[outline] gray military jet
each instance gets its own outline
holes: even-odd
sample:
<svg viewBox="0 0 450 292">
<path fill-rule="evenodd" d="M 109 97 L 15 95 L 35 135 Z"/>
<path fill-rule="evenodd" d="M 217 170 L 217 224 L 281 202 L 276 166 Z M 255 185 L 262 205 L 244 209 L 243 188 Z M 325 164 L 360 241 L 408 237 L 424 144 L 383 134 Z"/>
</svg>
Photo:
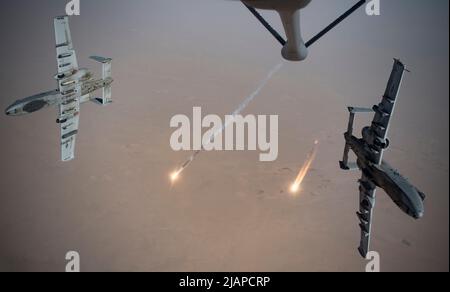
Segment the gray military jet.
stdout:
<svg viewBox="0 0 450 292">
<path fill-rule="evenodd" d="M 10 116 L 19 116 L 35 112 L 49 106 L 59 106 L 59 115 L 56 121 L 61 126 L 61 157 L 62 161 L 69 161 L 75 159 L 75 143 L 78 132 L 79 122 L 80 104 L 84 103 L 88 101 L 92 101 L 100 105 L 106 105 L 112 102 L 111 95 L 111 85 L 113 81 L 111 77 L 111 63 L 112 59 L 94 56 L 90 58 L 101 63 L 103 67 L 103 79 L 95 80 L 92 73 L 86 69 L 79 69 L 75 52 L 72 41 L 69 24 L 69 20 L 67 16 L 54 18 L 58 72 L 54 77 L 58 83 L 58 89 L 43 93 L 19 100 L 6 109 L 5 113 Z M 103 96 L 100 98 L 93 97 L 92 93 L 100 89 L 103 89 Z"/>
<path fill-rule="evenodd" d="M 315 36 L 311 40 L 304 42 L 301 31 L 300 10 L 306 7 L 310 4 L 311 0 L 241 0 L 244 4 L 261 23 L 278 41 L 283 46 L 282 51 L 282 55 L 286 60 L 293 61 L 302 61 L 306 59 L 308 55 L 308 48 L 357 10 L 367 2 L 366 0 L 360 0 L 342 15 Z M 281 18 L 286 33 L 287 41 L 274 29 L 270 25 L 261 15 L 256 9 L 273 10 L 278 12 Z"/>
<path fill-rule="evenodd" d="M 376 187 L 382 188 L 386 193 L 403 212 L 415 219 L 419 219 L 423 217 L 424 213 L 424 201 L 426 196 L 414 186 L 396 170 L 383 160 L 383 152 L 389 147 L 388 132 L 392 115 L 394 111 L 406 66 L 399 60 L 395 60 L 394 66 L 382 101 L 379 105 L 375 105 L 372 109 L 364 108 L 349 107 L 350 116 L 348 129 L 345 135 L 346 144 L 343 159 L 340 163 L 340 167 L 345 170 L 356 170 L 360 169 L 362 172 L 362 177 L 359 182 L 360 200 L 360 209 L 357 215 L 360 221 L 361 235 L 361 241 L 359 249 L 360 254 L 365 258 L 369 252 L 373 214 L 376 196 Z M 362 132 L 362 138 L 360 139 L 353 136 L 353 126 L 356 113 L 376 113 L 371 126 L 364 128 Z M 357 163 L 349 163 L 349 153 L 350 149 L 354 152 L 357 158 Z"/>
</svg>

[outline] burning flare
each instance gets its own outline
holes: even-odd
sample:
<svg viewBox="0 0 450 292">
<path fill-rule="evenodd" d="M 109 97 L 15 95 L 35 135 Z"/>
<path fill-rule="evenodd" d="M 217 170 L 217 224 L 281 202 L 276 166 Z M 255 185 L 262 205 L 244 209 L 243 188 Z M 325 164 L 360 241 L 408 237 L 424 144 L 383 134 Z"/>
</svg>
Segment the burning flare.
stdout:
<svg viewBox="0 0 450 292">
<path fill-rule="evenodd" d="M 170 179 L 172 183 L 172 184 L 176 182 L 178 179 L 181 173 L 179 169 L 178 171 L 176 171 L 170 174 Z"/>
<path fill-rule="evenodd" d="M 294 183 L 292 184 L 290 189 L 291 193 L 295 194 L 299 191 L 302 184 L 311 167 L 311 166 L 315 159 L 319 142 L 317 139 L 314 144 L 314 148 L 312 150 L 309 154 L 307 160 L 301 169 Z"/>
</svg>

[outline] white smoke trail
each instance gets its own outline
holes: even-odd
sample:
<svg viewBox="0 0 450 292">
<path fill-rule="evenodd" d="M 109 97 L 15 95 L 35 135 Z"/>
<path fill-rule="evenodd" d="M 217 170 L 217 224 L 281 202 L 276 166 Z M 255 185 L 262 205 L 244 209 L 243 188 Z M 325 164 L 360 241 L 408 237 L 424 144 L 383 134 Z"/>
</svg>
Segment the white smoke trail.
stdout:
<svg viewBox="0 0 450 292">
<path fill-rule="evenodd" d="M 281 69 L 285 63 L 284 61 L 278 64 L 273 68 L 269 72 L 266 77 L 262 80 L 254 91 L 247 97 L 245 99 L 239 106 L 231 115 L 233 119 L 229 119 L 223 126 L 223 127 L 213 134 L 212 134 L 210 139 L 210 143 L 212 143 L 216 137 L 222 134 L 225 129 L 229 126 L 234 123 L 234 119 L 234 118 L 242 113 L 248 106 L 260 93 L 267 84 L 277 72 L 281 70 Z M 170 176 L 173 183 L 179 176 L 195 159 L 203 150 L 203 146 L 201 151 L 199 150 L 193 153 L 190 157 L 186 162 L 182 164 L 178 171 L 175 172 Z"/>
<path fill-rule="evenodd" d="M 260 83 L 254 92 L 246 98 L 238 108 L 233 112 L 233 116 L 236 116 L 240 114 L 250 103 L 252 101 L 259 95 L 262 90 L 266 85 L 279 70 L 283 67 L 284 63 L 285 62 L 281 62 L 272 69 L 265 78 Z"/>
<path fill-rule="evenodd" d="M 211 144 L 217 136 L 221 135 L 226 128 L 233 123 L 234 123 L 236 116 L 240 115 L 248 106 L 260 93 L 262 90 L 266 85 L 272 78 L 283 66 L 285 62 L 281 62 L 273 68 L 264 79 L 260 82 L 258 86 L 253 93 L 248 96 L 231 115 L 234 119 L 230 119 L 223 125 L 224 126 L 211 136 L 210 140 Z"/>
</svg>

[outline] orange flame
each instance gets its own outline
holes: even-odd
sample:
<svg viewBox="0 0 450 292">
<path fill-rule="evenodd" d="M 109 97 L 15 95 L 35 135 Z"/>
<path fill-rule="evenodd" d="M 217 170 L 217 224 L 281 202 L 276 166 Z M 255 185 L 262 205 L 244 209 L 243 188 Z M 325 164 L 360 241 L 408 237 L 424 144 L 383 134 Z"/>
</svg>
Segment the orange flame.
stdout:
<svg viewBox="0 0 450 292">
<path fill-rule="evenodd" d="M 170 174 L 170 178 L 172 185 L 178 180 L 182 171 L 182 169 L 175 171 Z"/>
<path fill-rule="evenodd" d="M 300 189 L 300 188 L 314 161 L 316 157 L 317 151 L 317 147 L 319 143 L 320 142 L 316 140 L 314 144 L 315 144 L 313 149 L 310 153 L 307 160 L 301 169 L 295 181 L 291 186 L 290 190 L 293 194 L 297 193 Z"/>
</svg>

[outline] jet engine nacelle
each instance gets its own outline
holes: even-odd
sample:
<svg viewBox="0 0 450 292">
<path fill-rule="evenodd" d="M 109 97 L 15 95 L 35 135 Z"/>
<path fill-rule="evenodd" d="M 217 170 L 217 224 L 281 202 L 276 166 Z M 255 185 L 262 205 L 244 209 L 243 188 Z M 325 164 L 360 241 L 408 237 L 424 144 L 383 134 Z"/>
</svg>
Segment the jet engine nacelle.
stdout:
<svg viewBox="0 0 450 292">
<path fill-rule="evenodd" d="M 363 140 L 368 144 L 376 147 L 383 150 L 387 149 L 389 147 L 390 143 L 389 139 L 382 139 L 377 137 L 371 128 L 372 127 L 365 127 L 362 131 Z"/>
</svg>

